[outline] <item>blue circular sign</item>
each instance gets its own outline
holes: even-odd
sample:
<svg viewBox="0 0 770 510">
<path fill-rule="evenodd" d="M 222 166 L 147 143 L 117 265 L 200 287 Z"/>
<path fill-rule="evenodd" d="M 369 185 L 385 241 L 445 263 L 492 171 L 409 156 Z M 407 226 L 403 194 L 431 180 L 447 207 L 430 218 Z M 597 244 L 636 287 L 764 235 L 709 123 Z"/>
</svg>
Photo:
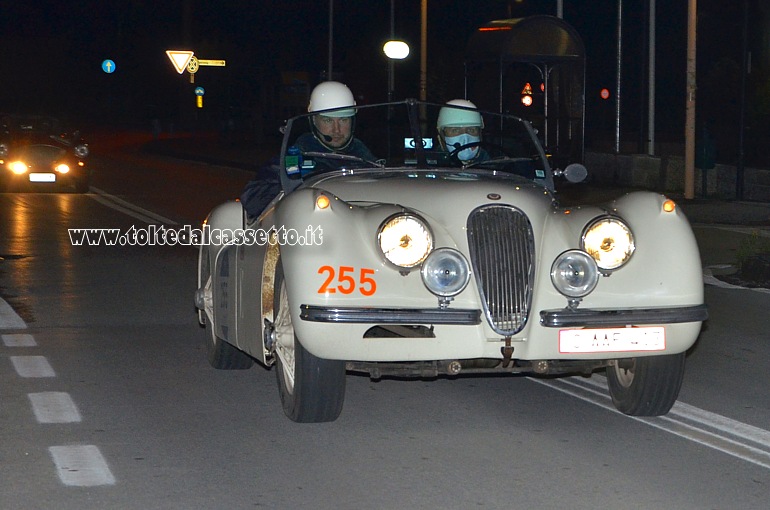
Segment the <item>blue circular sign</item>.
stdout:
<svg viewBox="0 0 770 510">
<path fill-rule="evenodd" d="M 198 96 L 203 96 L 205 93 L 205 91 L 203 87 L 196 87 L 194 91 L 195 95 Z"/>
<path fill-rule="evenodd" d="M 116 68 L 114 61 L 109 59 L 105 59 L 101 64 L 102 70 L 106 73 L 110 74 L 114 72 Z"/>
</svg>

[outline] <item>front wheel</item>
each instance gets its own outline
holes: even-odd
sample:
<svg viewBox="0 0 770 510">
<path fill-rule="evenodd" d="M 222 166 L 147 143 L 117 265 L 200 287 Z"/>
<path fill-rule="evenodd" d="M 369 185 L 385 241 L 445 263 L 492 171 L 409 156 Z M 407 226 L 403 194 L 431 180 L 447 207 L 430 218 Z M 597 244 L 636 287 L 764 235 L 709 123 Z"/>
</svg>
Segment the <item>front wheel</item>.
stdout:
<svg viewBox="0 0 770 510">
<path fill-rule="evenodd" d="M 285 414 L 293 421 L 307 423 L 331 422 L 337 419 L 341 413 L 344 400 L 346 377 L 344 361 L 322 359 L 315 356 L 305 349 L 295 334 L 290 313 L 288 298 L 281 265 L 279 262 L 275 281 L 274 322 L 276 359 L 276 373 L 280 397 Z"/>
<path fill-rule="evenodd" d="M 642 357 L 616 360 L 614 364 L 606 369 L 609 392 L 616 408 L 624 414 L 635 416 L 658 416 L 667 414 L 677 399 L 684 376 L 685 358 L 685 353 L 671 355 Z"/>
</svg>

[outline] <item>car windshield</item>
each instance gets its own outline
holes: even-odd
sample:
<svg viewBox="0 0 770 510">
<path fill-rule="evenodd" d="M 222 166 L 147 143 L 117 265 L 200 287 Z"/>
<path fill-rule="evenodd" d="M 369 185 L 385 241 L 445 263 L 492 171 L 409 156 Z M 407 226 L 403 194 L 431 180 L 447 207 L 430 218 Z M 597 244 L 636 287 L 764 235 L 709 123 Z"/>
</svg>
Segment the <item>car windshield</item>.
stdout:
<svg viewBox="0 0 770 510">
<path fill-rule="evenodd" d="M 10 116 L 2 118 L 3 129 L 12 134 L 17 134 L 21 135 L 30 134 L 47 135 L 54 134 L 58 134 L 61 129 L 59 121 L 55 118 L 43 116 Z"/>
<path fill-rule="evenodd" d="M 411 100 L 400 102 L 356 107 L 354 116 L 348 116 L 352 110 L 327 111 L 322 114 L 306 114 L 288 120 L 285 127 L 281 159 L 284 183 L 293 188 L 309 177 L 333 170 L 379 169 L 387 171 L 425 169 L 461 169 L 465 172 L 490 172 L 515 175 L 531 180 L 549 188 L 553 188 L 553 177 L 547 159 L 534 131 L 528 123 L 518 117 Z M 478 120 L 476 127 L 459 125 L 469 116 Z M 439 122 L 445 125 L 440 135 L 438 128 Z"/>
</svg>

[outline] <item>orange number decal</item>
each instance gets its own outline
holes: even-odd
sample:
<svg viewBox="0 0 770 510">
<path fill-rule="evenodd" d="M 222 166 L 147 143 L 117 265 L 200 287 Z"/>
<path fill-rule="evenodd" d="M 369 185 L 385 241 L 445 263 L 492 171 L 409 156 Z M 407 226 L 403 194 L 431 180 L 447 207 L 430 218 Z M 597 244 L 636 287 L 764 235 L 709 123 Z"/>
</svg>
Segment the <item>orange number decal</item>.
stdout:
<svg viewBox="0 0 770 510">
<path fill-rule="evenodd" d="M 349 266 L 340 266 L 338 280 L 341 284 L 337 286 L 337 290 L 344 294 L 351 294 L 355 289 L 355 279 L 347 273 L 352 273 L 355 269 Z M 348 284 L 343 286 L 342 283 Z"/>
<path fill-rule="evenodd" d="M 338 292 L 346 295 L 354 293 L 357 287 L 359 292 L 363 295 L 368 297 L 375 294 L 377 287 L 374 277 L 375 273 L 375 269 L 363 268 L 357 271 L 355 267 L 349 266 L 341 266 L 336 270 L 333 266 L 325 265 L 318 269 L 318 274 L 326 274 L 325 280 L 316 292 L 322 294 L 330 294 Z M 359 275 L 358 285 L 354 276 L 358 271 Z M 336 279 L 337 285 L 333 285 Z"/>
<path fill-rule="evenodd" d="M 365 296 L 372 296 L 376 291 L 376 284 L 375 280 L 368 275 L 374 275 L 375 273 L 374 269 L 361 268 L 360 277 L 360 284 L 359 291 Z"/>
<path fill-rule="evenodd" d="M 334 267 L 328 266 L 323 266 L 318 269 L 318 273 L 322 275 L 325 271 L 329 273 L 329 275 L 318 290 L 318 293 L 324 294 L 325 293 L 332 293 L 336 292 L 336 289 L 329 286 L 334 278 L 335 274 Z"/>
</svg>

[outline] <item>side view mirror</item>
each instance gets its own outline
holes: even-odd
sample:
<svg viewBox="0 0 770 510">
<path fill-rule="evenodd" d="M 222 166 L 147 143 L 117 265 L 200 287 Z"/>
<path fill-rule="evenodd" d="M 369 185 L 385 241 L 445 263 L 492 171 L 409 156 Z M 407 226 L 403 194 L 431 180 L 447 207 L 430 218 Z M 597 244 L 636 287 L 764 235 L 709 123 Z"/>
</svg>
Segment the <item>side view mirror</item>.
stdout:
<svg viewBox="0 0 770 510">
<path fill-rule="evenodd" d="M 557 169 L 553 172 L 555 177 L 562 177 L 571 183 L 579 183 L 585 180 L 588 174 L 587 168 L 583 165 L 579 163 L 571 163 L 563 169 Z"/>
</svg>

